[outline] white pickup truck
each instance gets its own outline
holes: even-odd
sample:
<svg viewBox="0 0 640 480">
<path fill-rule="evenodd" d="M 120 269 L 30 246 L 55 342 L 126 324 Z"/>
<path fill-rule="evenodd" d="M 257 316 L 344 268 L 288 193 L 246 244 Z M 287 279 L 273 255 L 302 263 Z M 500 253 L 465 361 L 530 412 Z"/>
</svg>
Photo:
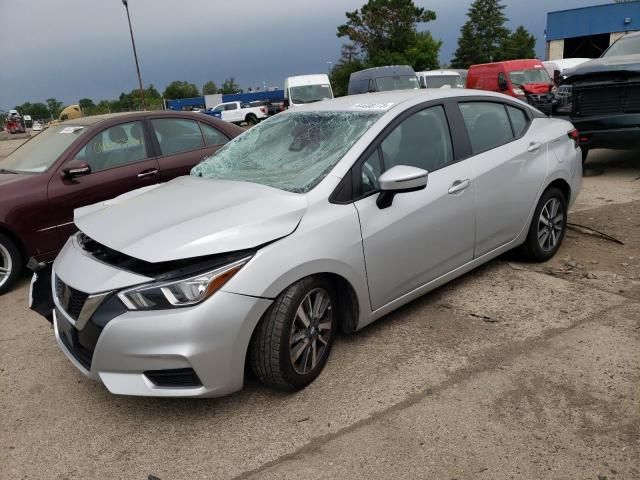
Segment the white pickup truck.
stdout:
<svg viewBox="0 0 640 480">
<path fill-rule="evenodd" d="M 235 101 L 222 103 L 204 112 L 205 113 L 221 119 L 228 122 L 238 124 L 245 122 L 250 125 L 256 125 L 259 121 L 268 117 L 268 110 L 266 106 L 259 106 L 253 107 L 249 104 L 243 102 Z"/>
</svg>

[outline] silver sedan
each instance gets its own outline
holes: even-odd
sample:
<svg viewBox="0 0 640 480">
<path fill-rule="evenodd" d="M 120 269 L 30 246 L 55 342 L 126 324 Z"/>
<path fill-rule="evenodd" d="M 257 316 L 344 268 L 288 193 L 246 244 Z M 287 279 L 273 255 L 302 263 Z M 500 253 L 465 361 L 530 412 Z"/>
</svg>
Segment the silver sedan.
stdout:
<svg viewBox="0 0 640 480">
<path fill-rule="evenodd" d="M 76 210 L 75 222 L 80 232 L 69 240 L 55 262 L 52 274 L 55 336 L 61 349 L 76 367 L 117 394 L 160 396 L 220 396 L 242 388 L 246 363 L 263 383 L 282 390 L 302 389 L 319 375 L 328 359 L 337 330 L 352 333 L 427 292 L 516 247 L 531 261 L 544 261 L 556 254 L 565 233 L 567 211 L 580 192 L 582 173 L 577 131 L 567 121 L 548 118 L 520 101 L 499 94 L 457 89 L 449 90 L 390 92 L 346 97 L 307 105 L 273 117 L 244 133 L 193 169 L 192 175 L 125 194 L 110 201 Z"/>
</svg>

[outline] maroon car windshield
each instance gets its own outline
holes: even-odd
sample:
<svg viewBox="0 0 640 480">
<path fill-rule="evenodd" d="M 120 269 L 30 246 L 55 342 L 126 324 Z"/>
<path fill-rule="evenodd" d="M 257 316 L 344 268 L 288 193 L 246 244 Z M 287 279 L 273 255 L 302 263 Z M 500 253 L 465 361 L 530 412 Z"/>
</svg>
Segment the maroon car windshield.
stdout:
<svg viewBox="0 0 640 480">
<path fill-rule="evenodd" d="M 39 173 L 47 171 L 59 157 L 78 137 L 84 131 L 84 127 L 64 124 L 52 126 L 43 132 L 38 134 L 25 143 L 8 156 L 5 160 L 0 161 L 0 168 L 16 172 L 25 173 Z"/>
</svg>

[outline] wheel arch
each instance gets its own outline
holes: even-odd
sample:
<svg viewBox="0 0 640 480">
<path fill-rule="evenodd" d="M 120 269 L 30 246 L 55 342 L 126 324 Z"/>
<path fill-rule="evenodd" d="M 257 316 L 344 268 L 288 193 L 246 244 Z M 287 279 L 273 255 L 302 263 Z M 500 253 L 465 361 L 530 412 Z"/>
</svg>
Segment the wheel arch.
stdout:
<svg viewBox="0 0 640 480">
<path fill-rule="evenodd" d="M 14 244 L 18 250 L 21 257 L 22 262 L 26 264 L 26 254 L 27 256 L 26 248 L 23 242 L 19 236 L 12 230 L 9 227 L 2 223 L 0 223 L 0 233 L 8 237 Z"/>
<path fill-rule="evenodd" d="M 561 178 L 557 178 L 548 184 L 543 191 L 541 195 L 550 188 L 554 187 L 557 188 L 564 194 L 567 205 L 569 205 L 571 200 L 571 186 L 566 180 Z"/>
</svg>

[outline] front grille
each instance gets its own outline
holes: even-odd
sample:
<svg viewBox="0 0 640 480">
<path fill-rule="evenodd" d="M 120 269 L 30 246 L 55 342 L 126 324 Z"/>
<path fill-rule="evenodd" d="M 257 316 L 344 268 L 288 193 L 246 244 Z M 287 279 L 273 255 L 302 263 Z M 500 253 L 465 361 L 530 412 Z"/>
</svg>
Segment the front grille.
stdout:
<svg viewBox="0 0 640 480">
<path fill-rule="evenodd" d="M 57 299 L 61 306 L 69 316 L 75 320 L 77 320 L 84 306 L 89 294 L 75 289 L 65 284 L 60 278 L 56 276 L 56 284 L 55 286 Z"/>
<path fill-rule="evenodd" d="M 81 345 L 77 330 L 63 318 L 58 317 L 59 335 L 62 342 L 77 361 L 87 370 L 91 370 L 93 351 Z"/>
<path fill-rule="evenodd" d="M 150 371 L 145 371 L 144 374 L 154 385 L 161 387 L 198 387 L 202 386 L 200 379 L 192 368 L 183 368 L 181 369 L 158 370 Z"/>
<path fill-rule="evenodd" d="M 575 115 L 584 117 L 625 113 L 636 113 L 640 112 L 640 84 L 632 84 L 623 83 L 607 85 L 576 87 L 575 98 Z"/>
</svg>

